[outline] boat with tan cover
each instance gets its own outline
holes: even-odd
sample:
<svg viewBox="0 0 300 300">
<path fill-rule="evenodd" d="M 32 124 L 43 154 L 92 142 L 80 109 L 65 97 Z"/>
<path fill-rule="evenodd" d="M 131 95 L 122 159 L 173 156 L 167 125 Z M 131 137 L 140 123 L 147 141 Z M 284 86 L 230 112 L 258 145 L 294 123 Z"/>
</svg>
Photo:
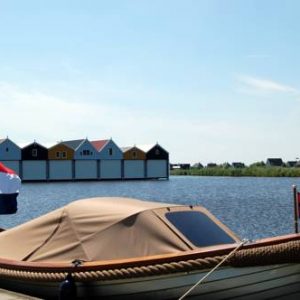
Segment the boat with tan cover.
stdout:
<svg viewBox="0 0 300 300">
<path fill-rule="evenodd" d="M 186 298 L 207 299 L 300 299 L 300 238 L 298 234 L 294 234 L 250 242 L 241 241 L 236 235 L 204 208 L 199 206 L 185 206 L 123 198 L 92 198 L 75 201 L 63 207 L 31 221 L 0 233 L 0 287 L 47 299 L 182 299 Z"/>
</svg>

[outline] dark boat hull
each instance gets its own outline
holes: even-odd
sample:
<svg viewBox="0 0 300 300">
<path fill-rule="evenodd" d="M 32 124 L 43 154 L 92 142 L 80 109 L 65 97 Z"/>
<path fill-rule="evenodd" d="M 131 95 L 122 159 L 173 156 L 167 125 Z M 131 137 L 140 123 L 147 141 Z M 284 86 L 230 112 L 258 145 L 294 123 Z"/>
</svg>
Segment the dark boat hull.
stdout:
<svg viewBox="0 0 300 300">
<path fill-rule="evenodd" d="M 300 295 L 300 264 L 280 264 L 277 265 L 235 268 L 229 267 L 223 267 L 216 271 L 205 281 L 196 288 L 189 296 L 201 299 L 210 299 L 214 300 L 227 299 L 299 299 Z M 84 283 L 77 282 L 77 299 L 177 299 L 181 296 L 193 285 L 206 274 L 210 270 L 201 270 L 192 272 L 137 278 L 117 280 L 88 282 Z M 59 282 L 44 282 L 1 279 L 0 282 L 1 287 L 13 290 L 38 297 L 44 299 L 58 299 L 59 291 Z"/>
</svg>

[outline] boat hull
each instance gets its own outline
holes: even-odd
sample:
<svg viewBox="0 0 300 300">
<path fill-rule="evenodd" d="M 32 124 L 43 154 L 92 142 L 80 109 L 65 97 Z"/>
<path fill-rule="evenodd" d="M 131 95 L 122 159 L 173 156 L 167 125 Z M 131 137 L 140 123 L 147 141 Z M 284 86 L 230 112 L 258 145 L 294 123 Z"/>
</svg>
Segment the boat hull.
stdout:
<svg viewBox="0 0 300 300">
<path fill-rule="evenodd" d="M 279 265 L 262 266 L 237 268 L 227 267 L 223 267 L 217 270 L 189 294 L 188 298 L 203 299 L 241 299 L 245 300 L 250 299 L 299 299 L 300 295 L 300 264 L 281 264 Z M 202 270 L 185 273 L 178 273 L 169 275 L 151 276 L 138 278 L 103 281 L 97 281 L 85 283 L 77 282 L 77 299 L 177 299 L 181 296 L 193 285 L 206 274 L 210 270 Z M 45 299 L 58 299 L 60 282 L 41 282 L 1 279 L 0 282 L 2 287 Z"/>
</svg>

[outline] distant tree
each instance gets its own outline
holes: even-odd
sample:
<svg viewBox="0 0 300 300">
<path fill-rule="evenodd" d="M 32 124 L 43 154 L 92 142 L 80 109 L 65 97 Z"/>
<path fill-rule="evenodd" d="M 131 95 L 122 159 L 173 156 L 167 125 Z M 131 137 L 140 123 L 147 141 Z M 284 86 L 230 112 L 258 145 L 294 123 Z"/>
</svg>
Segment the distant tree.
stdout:
<svg viewBox="0 0 300 300">
<path fill-rule="evenodd" d="M 228 168 L 232 167 L 231 166 L 228 162 L 226 162 L 222 164 L 222 167 L 227 169 Z"/>
<path fill-rule="evenodd" d="M 261 161 L 260 162 L 256 162 L 251 164 L 250 167 L 265 167 L 266 166 L 265 162 Z"/>
</svg>

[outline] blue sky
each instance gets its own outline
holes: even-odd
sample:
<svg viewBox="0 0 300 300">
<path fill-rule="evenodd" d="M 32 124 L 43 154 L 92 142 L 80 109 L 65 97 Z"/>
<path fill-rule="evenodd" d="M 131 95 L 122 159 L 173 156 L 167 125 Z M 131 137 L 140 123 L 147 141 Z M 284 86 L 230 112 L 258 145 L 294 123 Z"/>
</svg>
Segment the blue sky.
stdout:
<svg viewBox="0 0 300 300">
<path fill-rule="evenodd" d="M 293 160 L 300 155 L 300 76 L 299 1 L 254 0 L 160 1 L 127 0 L 113 1 L 38 1 L 0 0 L 0 71 L 1 137 L 8 137 L 20 145 L 30 144 L 34 139 L 45 145 L 53 145 L 56 141 L 82 138 L 97 139 L 113 138 L 120 146 L 159 143 L 170 152 L 171 162 L 213 162 L 217 163 L 239 161 L 247 163 L 264 160 L 268 157 L 280 157 L 286 160 Z"/>
</svg>

